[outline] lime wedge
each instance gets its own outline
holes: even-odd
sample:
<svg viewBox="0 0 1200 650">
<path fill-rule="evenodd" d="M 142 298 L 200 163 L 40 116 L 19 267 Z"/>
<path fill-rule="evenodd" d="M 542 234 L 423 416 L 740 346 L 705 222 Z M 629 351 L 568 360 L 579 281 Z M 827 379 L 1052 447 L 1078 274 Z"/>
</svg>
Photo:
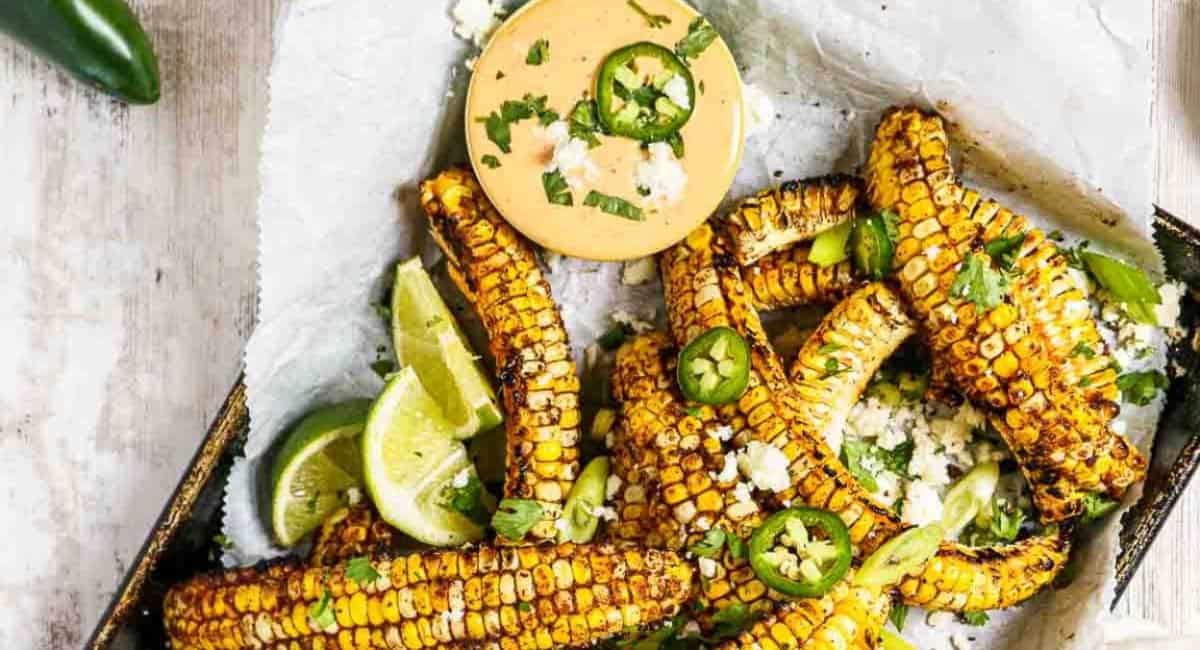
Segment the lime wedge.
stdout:
<svg viewBox="0 0 1200 650">
<path fill-rule="evenodd" d="M 309 414 L 291 431 L 275 458 L 272 469 L 272 528 L 277 541 L 284 546 L 291 546 L 317 527 L 335 510 L 350 503 L 349 491 L 363 486 L 361 455 L 358 440 L 363 430 L 371 401 L 355 400 L 316 410 Z"/>
<path fill-rule="evenodd" d="M 361 441 L 364 476 L 368 490 L 383 519 L 401 531 L 422 542 L 437 546 L 452 546 L 481 539 L 484 532 L 484 525 L 449 507 L 456 485 L 476 476 L 464 444 L 453 436 L 454 430 L 442 413 L 442 409 L 426 390 L 414 369 L 406 367 L 391 376 L 370 411 Z"/>
<path fill-rule="evenodd" d="M 413 367 L 422 383 L 435 398 L 450 425 L 453 438 L 464 439 L 497 426 L 503 420 L 494 391 L 477 359 L 468 346 L 457 324 L 417 257 L 400 264 L 397 269 L 391 307 L 394 348 L 400 365 Z"/>
</svg>

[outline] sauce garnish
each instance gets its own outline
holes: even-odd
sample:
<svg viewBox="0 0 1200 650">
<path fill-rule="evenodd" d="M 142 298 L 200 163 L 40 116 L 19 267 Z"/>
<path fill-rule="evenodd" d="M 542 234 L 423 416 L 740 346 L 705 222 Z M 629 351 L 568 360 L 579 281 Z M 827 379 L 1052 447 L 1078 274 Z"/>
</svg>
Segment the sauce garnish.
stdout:
<svg viewBox="0 0 1200 650">
<path fill-rule="evenodd" d="M 715 210 L 732 182 L 741 158 L 744 130 L 741 83 L 732 54 L 710 25 L 681 0 L 594 1 L 532 0 L 500 27 L 476 62 L 467 101 L 467 142 L 474 168 L 491 201 L 508 221 L 539 245 L 567 255 L 600 260 L 630 259 L 652 254 L 681 239 Z M 603 97 L 607 113 L 601 114 L 597 104 L 597 83 L 603 63 L 616 52 L 637 44 L 651 44 L 627 51 L 630 56 L 607 87 L 619 95 Z M 622 126 L 605 129 L 616 118 Z M 659 142 L 641 142 L 642 135 Z"/>
</svg>

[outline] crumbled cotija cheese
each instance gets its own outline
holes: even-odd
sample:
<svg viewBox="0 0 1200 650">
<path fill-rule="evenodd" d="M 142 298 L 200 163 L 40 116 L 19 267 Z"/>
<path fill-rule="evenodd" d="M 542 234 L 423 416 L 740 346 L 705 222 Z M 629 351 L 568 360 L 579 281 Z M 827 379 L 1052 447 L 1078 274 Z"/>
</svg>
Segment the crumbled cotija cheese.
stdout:
<svg viewBox="0 0 1200 650">
<path fill-rule="evenodd" d="M 455 22 L 454 30 L 455 34 L 464 39 L 473 42 L 477 47 L 482 47 L 501 22 L 501 17 L 505 12 L 502 0 L 459 0 L 452 10 L 451 15 Z"/>
<path fill-rule="evenodd" d="M 648 145 L 648 159 L 638 162 L 634 171 L 634 184 L 645 193 L 644 199 L 648 202 L 662 202 L 672 204 L 681 200 L 688 181 L 688 177 L 681 164 L 675 157 L 669 143 L 658 142 Z"/>
<path fill-rule="evenodd" d="M 682 76 L 675 74 L 663 87 L 663 92 L 671 102 L 683 109 L 687 110 L 691 107 L 687 84 Z"/>
<path fill-rule="evenodd" d="M 752 84 L 743 84 L 742 92 L 744 109 L 746 121 L 746 137 L 753 137 L 767 132 L 774 118 L 775 110 L 771 99 L 763 90 Z"/>
<path fill-rule="evenodd" d="M 788 488 L 791 484 L 787 458 L 780 449 L 772 445 L 758 441 L 751 441 L 744 449 L 739 452 L 737 464 L 743 475 L 747 478 L 760 490 L 779 492 Z"/>
<path fill-rule="evenodd" d="M 936 485 L 922 480 L 908 481 L 906 488 L 906 497 L 902 514 L 902 518 L 904 522 L 920 526 L 938 521 L 943 517 L 943 504 L 941 496 Z"/>
<path fill-rule="evenodd" d="M 553 151 L 545 168 L 547 172 L 559 171 L 572 189 L 580 189 L 585 181 L 595 176 L 598 170 L 589 155 L 589 144 L 585 141 L 571 136 L 566 121 L 558 120 L 543 128 L 544 138 L 553 144 Z"/>
<path fill-rule="evenodd" d="M 638 334 L 646 333 L 654 330 L 654 325 L 647 320 L 638 317 L 623 309 L 615 309 L 611 315 L 612 320 L 617 323 L 628 327 Z"/>
<path fill-rule="evenodd" d="M 622 284 L 629 286 L 635 286 L 644 284 L 653 280 L 657 273 L 657 264 L 654 256 L 648 256 L 624 262 L 622 273 Z"/>
</svg>

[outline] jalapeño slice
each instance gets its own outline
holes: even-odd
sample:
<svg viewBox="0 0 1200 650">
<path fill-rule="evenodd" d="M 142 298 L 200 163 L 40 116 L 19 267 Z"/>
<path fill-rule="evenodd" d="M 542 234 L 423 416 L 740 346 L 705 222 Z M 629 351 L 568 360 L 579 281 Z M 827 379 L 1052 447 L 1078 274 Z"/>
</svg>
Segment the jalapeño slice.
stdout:
<svg viewBox="0 0 1200 650">
<path fill-rule="evenodd" d="M 882 215 L 878 214 L 859 219 L 854 223 L 850 238 L 849 245 L 855 268 L 871 279 L 880 280 L 890 273 L 893 265 L 894 245 L 889 235 L 886 221 Z"/>
<path fill-rule="evenodd" d="M 749 379 L 750 349 L 745 339 L 729 327 L 715 327 L 696 337 L 680 352 L 677 370 L 677 379 L 682 393 L 687 399 L 704 404 L 717 405 L 728 403 L 738 398 L 746 389 Z"/>
<path fill-rule="evenodd" d="M 836 514 L 826 510 L 799 507 L 782 510 L 769 517 L 752 535 L 749 544 L 749 558 L 751 567 L 760 580 L 776 591 L 792 597 L 818 597 L 824 594 L 846 574 L 850 566 L 852 557 L 851 543 L 848 529 Z"/>
<path fill-rule="evenodd" d="M 662 141 L 679 131 L 690 118 L 697 102 L 693 78 L 687 66 L 668 48 L 649 42 L 639 42 L 619 49 L 610 54 L 601 65 L 596 84 L 596 96 L 599 119 L 609 133 L 646 142 Z M 688 106 L 684 107 L 673 102 L 662 91 L 662 86 L 675 77 L 681 78 L 687 89 Z M 634 69 L 638 59 L 651 59 L 661 66 L 662 70 L 648 85 Z"/>
</svg>

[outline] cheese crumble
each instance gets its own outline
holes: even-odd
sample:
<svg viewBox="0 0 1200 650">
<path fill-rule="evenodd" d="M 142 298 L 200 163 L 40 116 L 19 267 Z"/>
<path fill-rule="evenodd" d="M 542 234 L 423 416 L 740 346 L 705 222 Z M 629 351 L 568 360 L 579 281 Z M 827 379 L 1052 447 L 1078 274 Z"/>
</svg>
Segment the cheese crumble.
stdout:
<svg viewBox="0 0 1200 650">
<path fill-rule="evenodd" d="M 634 172 L 634 184 L 644 196 L 644 202 L 662 202 L 668 204 L 676 203 L 682 198 L 688 182 L 688 177 L 681 164 L 674 154 L 669 144 L 662 142 L 649 144 L 648 151 L 648 158 L 637 163 Z"/>
</svg>

